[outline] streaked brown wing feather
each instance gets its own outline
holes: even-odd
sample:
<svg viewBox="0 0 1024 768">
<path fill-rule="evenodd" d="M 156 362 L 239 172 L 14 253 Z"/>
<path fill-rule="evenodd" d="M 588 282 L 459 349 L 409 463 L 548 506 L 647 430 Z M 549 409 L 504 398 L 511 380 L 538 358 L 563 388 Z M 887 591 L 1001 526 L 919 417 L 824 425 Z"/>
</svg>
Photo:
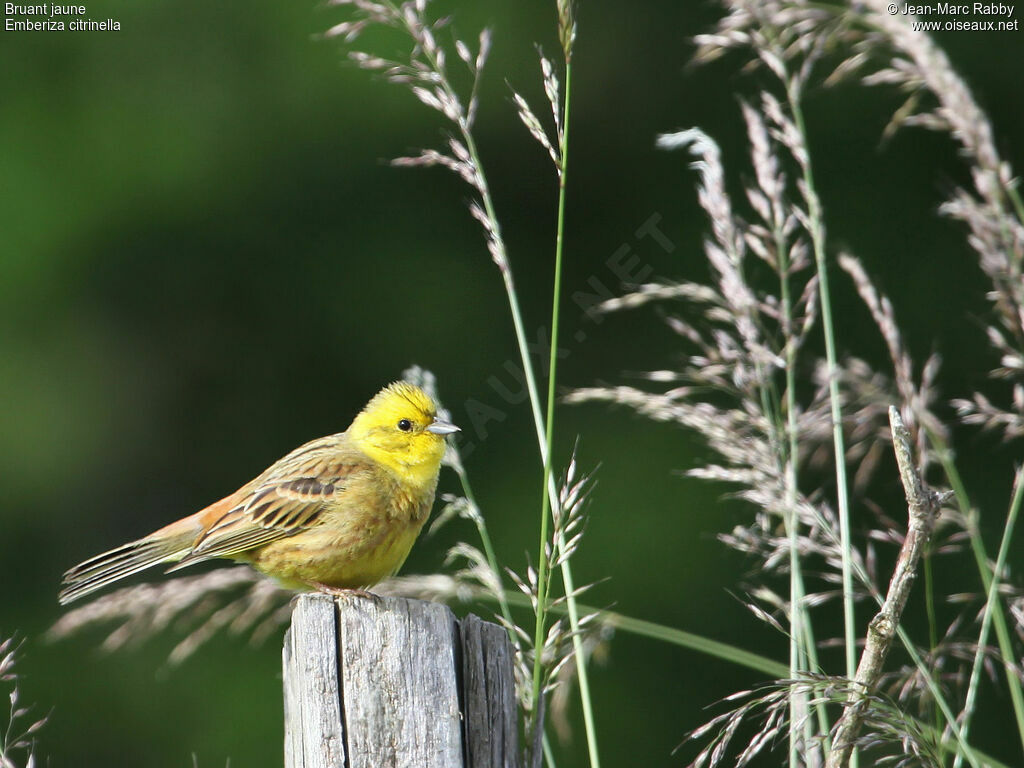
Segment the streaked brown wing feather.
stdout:
<svg viewBox="0 0 1024 768">
<path fill-rule="evenodd" d="M 344 436 L 337 435 L 318 440 L 296 449 L 236 494 L 237 503 L 222 515 L 208 521 L 203 533 L 195 543 L 190 554 L 171 570 L 211 558 L 237 556 L 312 527 L 318 523 L 324 510 L 339 497 L 357 474 L 368 471 L 365 457 L 347 446 Z"/>
</svg>

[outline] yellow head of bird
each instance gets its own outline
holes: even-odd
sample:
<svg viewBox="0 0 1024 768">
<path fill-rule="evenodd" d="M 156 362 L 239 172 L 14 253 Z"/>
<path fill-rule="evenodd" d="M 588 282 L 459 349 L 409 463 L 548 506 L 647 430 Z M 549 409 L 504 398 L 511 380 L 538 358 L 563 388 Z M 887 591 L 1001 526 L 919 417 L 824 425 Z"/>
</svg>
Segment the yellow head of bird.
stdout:
<svg viewBox="0 0 1024 768">
<path fill-rule="evenodd" d="M 446 448 L 445 436 L 460 429 L 437 416 L 438 407 L 432 398 L 418 387 L 407 382 L 399 381 L 389 385 L 379 392 L 354 419 L 347 432 L 356 446 L 370 457 L 397 473 L 403 481 L 424 485 L 435 480 Z"/>
</svg>

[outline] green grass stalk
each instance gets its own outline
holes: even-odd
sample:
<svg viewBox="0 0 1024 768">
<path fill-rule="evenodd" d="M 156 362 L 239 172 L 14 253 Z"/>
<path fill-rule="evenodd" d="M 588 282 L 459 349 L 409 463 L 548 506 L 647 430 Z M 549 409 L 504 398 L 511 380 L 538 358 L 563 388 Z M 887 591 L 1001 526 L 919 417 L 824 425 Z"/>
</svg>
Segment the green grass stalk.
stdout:
<svg viewBox="0 0 1024 768">
<path fill-rule="evenodd" d="M 512 271 L 486 174 L 469 122 L 464 116 L 460 116 L 456 123 L 479 180 L 478 189 L 485 214 L 489 222 L 496 258 L 504 285 L 536 430 L 544 470 L 545 490 L 542 509 L 538 578 L 538 599 L 537 603 L 535 661 L 533 692 L 534 713 L 538 712 L 539 679 L 548 588 L 547 581 L 545 551 L 547 540 L 548 503 L 557 504 L 557 493 L 551 480 L 551 428 L 553 400 L 551 396 L 555 379 L 554 364 L 550 369 L 548 429 L 542 424 L 540 402 L 535 373 L 528 349 L 520 305 Z M 551 357 L 554 362 L 557 348 L 557 317 L 561 267 L 561 225 L 556 250 L 556 260 Z M 485 529 L 478 524 L 486 556 L 492 569 L 498 564 Z M 442 71 L 436 56 L 426 53 L 435 71 Z M 457 103 L 457 96 L 444 81 L 449 97 Z M 415 32 L 406 20 L 407 33 L 415 40 Z"/>
<path fill-rule="evenodd" d="M 515 282 L 490 189 L 476 142 L 468 124 L 463 120 L 458 120 L 459 129 L 472 163 L 479 175 L 481 202 L 491 227 L 499 265 L 512 320 L 518 350 L 523 369 L 544 472 L 546 494 L 543 503 L 541 550 L 539 555 L 540 569 L 546 570 L 544 555 L 547 533 L 547 519 L 550 507 L 557 503 L 557 492 L 551 474 L 551 413 L 547 429 L 542 418 L 537 379 L 528 348 Z M 548 409 L 552 410 L 557 344 L 557 325 L 560 290 L 561 262 L 564 214 L 564 167 L 568 135 L 569 69 L 567 65 L 565 109 L 559 207 L 558 232 L 556 243 L 556 285 L 554 290 L 551 359 Z M 563 581 L 566 586 L 567 600 L 571 608 L 570 623 L 575 636 L 579 624 L 570 565 L 566 561 L 562 566 Z M 585 719 L 593 728 L 587 673 L 584 665 L 580 677 L 581 696 L 585 690 L 584 705 Z M 492 548 L 488 552 L 489 537 L 484 529 L 482 537 L 486 555 L 493 568 L 496 563 Z M 538 611 L 544 611 L 547 602 L 546 589 L 539 591 Z M 543 632 L 544 623 L 541 615 L 536 626 Z M 592 744 L 592 733 L 588 728 L 588 744 Z M 537 694 L 535 679 L 534 702 Z"/>
<path fill-rule="evenodd" d="M 535 654 L 533 676 L 533 701 L 539 701 L 541 683 L 542 661 L 540 651 L 546 629 L 546 614 L 550 583 L 543 554 L 547 543 L 548 516 L 553 512 L 558 499 L 553 487 L 552 466 L 556 388 L 557 354 L 559 331 L 562 265 L 563 259 L 571 94 L 571 58 L 566 50 L 565 84 L 562 111 L 562 132 L 559 151 L 559 187 L 552 305 L 550 358 L 545 429 L 543 494 L 541 508 L 540 560 L 538 570 L 538 592 L 541 597 L 538 602 L 535 629 Z M 579 614 L 575 593 L 574 581 L 568 559 L 561 562 L 561 572 L 571 631 L 589 759 L 591 768 L 600 767 L 585 651 L 579 631 Z M 564 545 L 564 541 L 557 541 L 556 549 Z"/>
<path fill-rule="evenodd" d="M 587 666 L 587 659 L 579 629 L 579 613 L 575 592 L 575 586 L 569 560 L 561 562 L 561 572 L 574 648 L 574 660 L 576 668 L 589 757 L 591 768 L 600 768 L 600 763 Z M 557 345 L 557 305 L 560 298 L 560 280 L 564 230 L 566 195 L 566 177 L 569 143 L 571 79 L 571 51 L 567 49 L 565 60 L 565 82 L 562 125 L 563 129 L 560 151 L 561 165 L 556 243 L 556 272 L 558 281 L 553 300 L 553 321 L 551 361 L 551 374 L 548 397 L 549 419 L 552 419 L 554 396 L 554 369 Z M 549 420 L 548 431 L 548 465 L 546 472 L 550 484 L 550 466 L 552 425 Z M 564 546 L 564 541 L 558 541 L 559 548 Z"/>
<path fill-rule="evenodd" d="M 749 669 L 777 679 L 784 679 L 788 671 L 788 666 L 770 658 L 706 637 L 649 621 L 627 616 L 611 611 L 604 611 L 582 604 L 578 608 L 589 613 L 595 611 L 600 622 L 609 624 L 617 630 L 678 646 Z M 962 739 L 958 728 L 954 728 L 954 737 L 972 765 L 988 768 L 1009 768 L 1004 763 L 966 744 Z M 923 669 L 923 662 L 913 649 L 909 637 L 901 628 L 897 631 L 919 669 Z M 929 677 L 929 687 L 933 694 L 938 693 L 939 709 L 952 717 L 952 713 L 933 680 Z M 508 594 L 509 603 L 523 607 L 529 607 L 528 597 L 517 592 Z M 931 734 L 938 742 L 942 737 L 942 730 L 919 722 L 922 730 Z M 565 606 L 552 607 L 551 613 L 565 614 Z"/>
<path fill-rule="evenodd" d="M 923 556 L 923 568 L 925 580 L 925 603 L 929 633 L 929 649 L 933 651 L 937 646 L 938 642 L 937 619 L 935 609 L 935 588 L 932 564 L 932 557 L 931 544 L 930 542 Z M 934 709 L 934 723 L 937 729 L 941 724 L 941 719 L 938 711 Z"/>
<path fill-rule="evenodd" d="M 774 679 L 785 679 L 789 669 L 788 665 L 750 651 L 700 635 L 657 623 L 586 605 L 580 603 L 577 608 L 588 613 L 595 613 L 597 622 L 607 624 L 616 630 L 681 647 L 755 671 Z M 969 763 L 974 767 L 1007 768 L 1005 764 L 968 745 L 963 738 L 952 711 L 934 680 L 926 674 L 927 684 L 941 712 L 946 716 L 956 744 L 955 748 L 945 747 L 951 751 L 962 750 Z M 898 635 L 914 664 L 924 675 L 927 671 L 904 628 L 898 627 Z M 510 592 L 505 595 L 511 605 L 526 608 L 532 607 L 528 597 L 518 592 Z M 934 735 L 937 741 L 942 737 L 942 731 L 920 722 L 922 729 Z M 552 614 L 566 615 L 567 609 L 565 605 L 550 608 Z M 480 593 L 480 600 L 497 599 L 488 593 Z"/>
<path fill-rule="evenodd" d="M 578 609 L 589 614 L 594 613 L 598 622 L 609 626 L 616 630 L 681 647 L 756 671 L 774 679 L 784 679 L 788 673 L 788 666 L 768 657 L 700 635 L 657 623 L 578 603 Z M 529 598 L 520 592 L 506 592 L 505 598 L 512 606 L 531 609 Z M 568 607 L 562 604 L 549 609 L 550 614 L 567 615 Z M 482 600 L 496 599 L 488 593 L 481 592 L 477 597 Z"/>
<path fill-rule="evenodd" d="M 470 485 L 468 477 L 460 459 L 454 467 L 459 478 L 463 494 L 475 511 L 473 519 L 478 531 L 488 564 L 492 571 L 500 578 L 502 572 L 485 522 Z M 509 628 L 515 626 L 511 612 L 511 607 L 503 590 L 497 596 L 502 615 Z"/>
<path fill-rule="evenodd" d="M 952 457 L 952 452 L 939 435 L 929 430 L 928 438 L 936 447 L 936 452 L 950 485 L 954 492 L 960 509 L 964 510 L 970 542 L 983 587 L 987 594 L 991 588 L 993 577 L 986 548 L 979 529 L 977 515 L 972 506 L 966 490 Z M 1024 694 L 1020 680 L 1015 672 L 1016 660 L 1011 637 L 1001 603 L 990 604 L 998 643 L 1014 711 L 1019 740 L 1024 748 Z"/>
<path fill-rule="evenodd" d="M 802 166 L 816 267 L 819 280 L 823 331 L 828 372 L 828 384 L 834 444 L 837 503 L 840 523 L 840 539 L 842 555 L 842 587 L 846 676 L 851 680 L 856 676 L 856 636 L 851 549 L 850 514 L 845 459 L 846 455 L 837 375 L 837 360 L 834 322 L 831 303 L 822 211 L 815 184 L 809 151 Z M 795 125 L 805 146 L 807 133 L 799 94 L 792 78 L 786 78 L 787 98 Z M 857 766 L 857 753 L 853 752 L 851 766 Z"/>
<path fill-rule="evenodd" d="M 780 279 L 780 293 L 786 349 L 785 381 L 787 454 L 785 468 L 786 496 L 786 525 L 788 529 L 790 572 L 789 679 L 796 680 L 807 669 L 811 653 L 815 658 L 812 670 L 817 671 L 817 663 L 812 624 L 804 603 L 805 590 L 799 548 L 799 520 L 796 512 L 798 480 L 797 460 L 799 455 L 795 372 L 797 351 L 793 334 L 792 301 L 788 274 L 789 264 L 784 232 L 776 225 L 774 232 Z M 789 768 L 797 768 L 804 763 L 800 741 L 796 736 L 795 725 L 800 718 L 799 703 L 794 694 L 790 697 Z M 830 750 L 830 728 L 824 704 L 818 701 L 815 706 L 825 753 Z M 809 718 L 805 724 L 804 743 L 809 743 L 811 724 Z"/>
<path fill-rule="evenodd" d="M 964 751 L 966 758 L 975 768 L 979 767 L 977 751 L 970 748 L 962 738 L 957 720 L 941 689 L 922 659 L 915 644 L 900 624 L 897 628 L 897 634 L 904 648 L 914 665 L 920 672 L 935 702 L 956 742 L 958 747 Z M 871 592 L 872 597 L 880 607 L 883 603 L 883 596 L 875 590 L 868 575 L 860 565 L 852 562 L 852 569 L 862 585 Z M 822 526 L 827 526 L 826 522 L 819 517 L 819 521 Z"/>
<path fill-rule="evenodd" d="M 998 589 L 1004 569 L 1016 521 L 1024 496 L 1024 470 L 1019 470 L 1016 477 L 1013 497 L 1007 517 L 992 579 L 987 592 L 986 602 L 975 656 L 964 707 L 962 730 L 964 738 L 968 739 L 980 678 L 980 674 L 993 616 L 993 607 L 1000 598 Z M 954 768 L 961 768 L 962 756 L 958 753 L 954 761 Z"/>
<path fill-rule="evenodd" d="M 1012 186 L 1005 190 L 1013 206 L 1019 220 L 1024 222 L 1024 203 L 1019 192 L 1015 187 Z"/>
<path fill-rule="evenodd" d="M 939 709 L 943 715 L 956 743 L 957 754 L 963 754 L 965 758 L 973 768 L 983 768 L 978 752 L 968 745 L 958 724 L 954 713 L 945 698 L 939 685 L 925 665 L 911 638 L 901 624 L 897 628 L 897 633 L 907 652 L 915 666 L 922 671 L 923 678 Z"/>
<path fill-rule="evenodd" d="M 524 372 L 530 405 L 542 454 L 544 453 L 545 443 L 540 401 L 535 374 L 529 351 L 516 287 L 504 240 L 482 161 L 470 126 L 464 116 L 457 120 L 459 131 L 470 157 L 471 163 L 479 177 L 479 190 L 482 205 L 490 226 L 496 252 L 496 256 L 510 310 L 517 346 Z M 457 104 L 459 99 L 446 81 L 440 84 L 447 89 L 449 97 Z M 435 72 L 442 70 L 435 56 L 426 54 Z M 412 39 L 416 38 L 414 31 L 405 20 L 406 31 Z M 394 10 L 393 4 L 385 0 L 386 4 Z"/>
<path fill-rule="evenodd" d="M 557 768 L 557 766 L 552 748 L 547 734 L 544 734 L 542 744 L 543 753 L 547 767 L 550 768 Z"/>
<path fill-rule="evenodd" d="M 551 465 L 553 413 L 549 413 L 547 429 L 542 417 L 536 376 L 529 352 L 515 283 L 493 202 L 475 141 L 467 126 L 460 126 L 462 136 L 472 161 L 480 174 L 481 182 L 481 199 L 485 213 L 491 224 L 502 265 L 500 269 L 510 310 L 518 349 L 523 369 L 544 471 L 545 498 L 542 502 L 541 549 L 539 553 L 538 592 L 545 597 L 538 602 L 538 611 L 546 610 L 547 573 L 545 579 L 544 591 L 540 589 L 540 571 L 545 568 L 544 549 L 547 539 L 547 521 L 550 509 L 557 503 L 557 493 L 552 476 Z M 553 410 L 556 366 L 558 309 L 559 305 L 564 214 L 564 166 L 568 143 L 569 67 L 567 67 L 562 158 L 563 167 L 560 185 L 558 228 L 556 243 L 556 285 L 554 290 L 548 411 Z M 596 745 L 593 739 L 593 719 L 589 693 L 589 682 L 578 637 L 579 615 L 576 605 L 571 567 L 567 561 L 562 563 L 561 569 L 569 608 L 570 624 L 578 654 L 577 665 L 585 722 L 589 722 L 588 731 L 588 745 L 592 758 L 596 757 Z M 542 615 L 537 622 L 536 640 L 543 642 L 544 623 Z M 537 672 L 535 659 L 534 702 L 537 701 Z"/>
</svg>

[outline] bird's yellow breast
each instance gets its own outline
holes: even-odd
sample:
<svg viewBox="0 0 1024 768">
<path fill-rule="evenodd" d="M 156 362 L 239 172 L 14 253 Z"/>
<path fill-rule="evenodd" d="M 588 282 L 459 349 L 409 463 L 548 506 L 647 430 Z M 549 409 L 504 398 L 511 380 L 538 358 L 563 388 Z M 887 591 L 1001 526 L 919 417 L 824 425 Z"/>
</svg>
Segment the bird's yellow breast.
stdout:
<svg viewBox="0 0 1024 768">
<path fill-rule="evenodd" d="M 272 542 L 246 558 L 253 566 L 291 588 L 309 588 L 318 585 L 340 588 L 362 588 L 369 587 L 393 575 L 405 561 L 428 515 L 433 502 L 436 483 L 424 489 L 412 490 L 395 480 L 389 471 L 382 469 L 372 475 L 359 488 L 349 488 L 323 510 L 317 525 L 292 536 Z"/>
</svg>

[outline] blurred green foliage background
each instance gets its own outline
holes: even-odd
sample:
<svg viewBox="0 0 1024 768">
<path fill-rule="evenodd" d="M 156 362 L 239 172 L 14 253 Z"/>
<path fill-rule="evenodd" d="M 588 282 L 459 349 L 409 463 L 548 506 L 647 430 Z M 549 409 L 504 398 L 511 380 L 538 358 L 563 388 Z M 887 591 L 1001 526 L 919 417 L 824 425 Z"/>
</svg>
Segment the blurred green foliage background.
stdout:
<svg viewBox="0 0 1024 768">
<path fill-rule="evenodd" d="M 282 763 L 279 639 L 253 650 L 221 637 L 178 669 L 164 663 L 173 638 L 109 657 L 96 651 L 101 634 L 49 645 L 41 636 L 60 614 L 54 595 L 64 568 L 220 498 L 302 441 L 343 428 L 368 397 L 414 362 L 437 372 L 443 397 L 475 446 L 466 463 L 503 561 L 519 569 L 536 546 L 540 475 L 528 405 L 503 403 L 488 378 L 514 384 L 503 365 L 517 357 L 500 278 L 463 204 L 469 192 L 445 171 L 392 169 L 386 160 L 440 141 L 439 120 L 406 93 L 346 64 L 340 44 L 315 38 L 343 14 L 311 3 L 91 0 L 88 17 L 119 20 L 121 32 L 0 34 L 0 298 L 0 634 L 25 634 L 23 697 L 53 711 L 37 751 L 54 766 L 274 766 Z M 689 68 L 693 35 L 710 29 L 719 11 L 708 2 L 582 0 L 575 75 L 560 385 L 621 381 L 623 371 L 679 366 L 679 348 L 654 311 L 590 321 L 568 297 L 595 277 L 617 294 L 624 288 L 606 262 L 624 244 L 658 277 L 704 278 L 703 220 L 685 158 L 654 151 L 654 134 L 696 124 L 721 141 L 736 193 L 750 176 L 737 98 L 765 80 L 740 74 L 741 58 Z M 936 206 L 965 173 L 949 138 L 915 131 L 879 140 L 899 97 L 850 85 L 808 94 L 807 119 L 832 245 L 856 252 L 894 300 L 914 355 L 943 354 L 946 396 L 986 386 L 984 283 L 958 226 L 935 217 Z M 575 561 L 578 581 L 599 581 L 586 601 L 784 658 L 787 641 L 759 624 L 732 595 L 748 564 L 714 539 L 750 514 L 719 489 L 679 476 L 704 449 L 678 430 L 594 406 L 559 410 L 556 461 L 563 466 L 578 435 L 582 468 L 599 467 L 586 539 Z M 484 79 L 478 133 L 533 339 L 548 323 L 556 189 L 549 161 L 517 120 L 506 82 L 543 108 L 534 42 L 556 51 L 553 2 L 438 2 L 466 38 L 493 26 L 494 48 Z M 689 753 L 669 754 L 714 700 L 758 681 L 760 676 L 672 647 L 619 633 L 595 668 L 593 682 L 601 747 L 607 765 L 680 765 Z M 999 146 L 1016 169 L 1024 168 L 1023 38 L 1017 33 L 939 36 L 993 121 Z M 995 533 L 1004 510 L 1015 451 L 974 433 L 963 433 L 967 478 Z M 841 347 L 884 365 L 884 349 L 848 284 L 840 280 L 836 296 Z M 476 536 L 466 523 L 456 523 L 414 547 L 406 573 L 437 571 L 451 542 Z M 996 745 L 1008 718 L 998 700 L 976 730 L 995 753 L 1013 761 L 1013 742 Z M 465 412 L 471 399 L 501 410 L 483 434 Z M 559 765 L 584 765 L 583 735 L 578 728 Z M 673 250 L 635 232 L 655 215 Z M 895 474 L 878 491 L 901 517 Z M 979 588 L 970 571 L 945 575 L 964 592 Z M 441 491 L 456 491 L 454 476 L 445 475 Z"/>
</svg>

